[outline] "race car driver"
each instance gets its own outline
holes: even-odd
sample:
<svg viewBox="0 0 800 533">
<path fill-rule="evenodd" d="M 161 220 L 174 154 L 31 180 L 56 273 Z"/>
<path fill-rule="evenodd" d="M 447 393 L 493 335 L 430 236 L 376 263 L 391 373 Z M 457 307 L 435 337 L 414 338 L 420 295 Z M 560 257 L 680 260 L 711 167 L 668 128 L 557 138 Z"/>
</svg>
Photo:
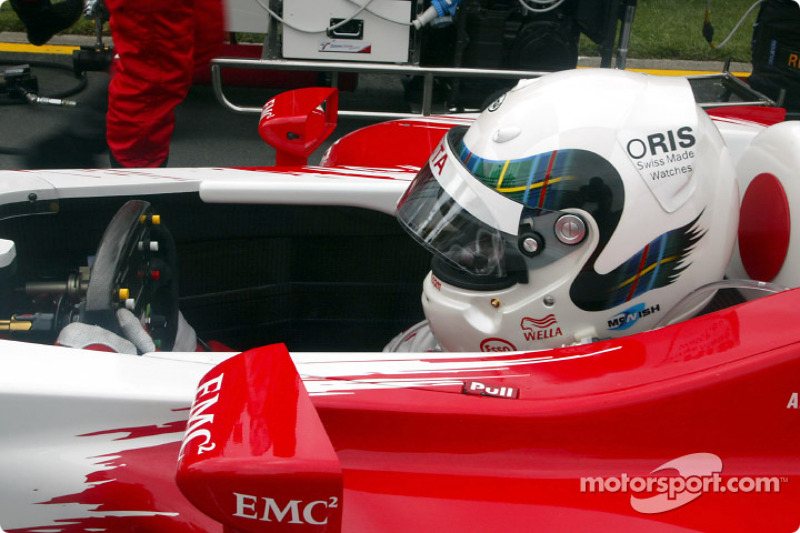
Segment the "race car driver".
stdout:
<svg viewBox="0 0 800 533">
<path fill-rule="evenodd" d="M 433 254 L 432 269 L 424 281 L 422 300 L 426 321 L 397 336 L 385 349 L 389 351 L 439 351 L 480 352 L 548 349 L 642 332 L 695 314 L 715 294 L 684 308 L 683 297 L 722 279 L 732 253 L 738 222 L 739 194 L 732 159 L 716 126 L 696 103 L 688 80 L 607 69 L 565 71 L 522 82 L 488 107 L 471 126 L 450 129 L 400 201 L 396 215 L 406 231 Z"/>
</svg>

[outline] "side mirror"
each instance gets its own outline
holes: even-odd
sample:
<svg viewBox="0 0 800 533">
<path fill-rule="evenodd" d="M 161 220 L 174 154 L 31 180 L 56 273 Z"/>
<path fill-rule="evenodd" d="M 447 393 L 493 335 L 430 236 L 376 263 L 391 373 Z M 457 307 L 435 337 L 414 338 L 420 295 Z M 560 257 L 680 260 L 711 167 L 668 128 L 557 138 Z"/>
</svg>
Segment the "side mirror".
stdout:
<svg viewBox="0 0 800 533">
<path fill-rule="evenodd" d="M 276 165 L 281 166 L 299 166 L 307 164 L 307 157 L 327 139 L 336 127 L 338 114 L 338 89 L 314 87 L 294 90 L 282 93 L 268 101 L 263 107 L 259 124 L 259 133 L 264 140 L 276 149 Z"/>
<path fill-rule="evenodd" d="M 338 533 L 341 529 L 343 482 L 340 462 L 326 431 L 285 346 L 273 345 L 248 351 L 226 360 L 212 369 L 200 382 L 191 411 L 179 455 L 176 482 L 183 495 L 202 512 L 221 523 L 228 533 L 267 533 L 291 530 L 300 533 Z"/>
</svg>

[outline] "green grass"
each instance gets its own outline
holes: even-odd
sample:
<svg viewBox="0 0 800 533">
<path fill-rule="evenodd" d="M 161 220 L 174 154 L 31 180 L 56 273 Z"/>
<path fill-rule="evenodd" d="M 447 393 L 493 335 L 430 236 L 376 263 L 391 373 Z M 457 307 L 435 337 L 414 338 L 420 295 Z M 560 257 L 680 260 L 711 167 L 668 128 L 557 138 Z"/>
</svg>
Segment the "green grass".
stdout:
<svg viewBox="0 0 800 533">
<path fill-rule="evenodd" d="M 702 32 L 706 7 L 706 0 L 638 0 L 628 50 L 628 58 L 707 60 L 723 60 L 730 58 L 734 61 L 751 62 L 750 41 L 752 37 L 752 27 L 758 12 L 757 7 L 748 15 L 730 41 L 721 48 L 712 48 L 704 38 Z M 723 42 L 749 8 L 754 4 L 755 0 L 717 0 L 711 2 L 710 20 L 715 30 L 712 43 L 719 44 Z M 597 55 L 597 46 L 584 37 L 581 42 L 581 55 Z"/>
<path fill-rule="evenodd" d="M 730 58 L 735 61 L 750 62 L 750 41 L 752 34 L 752 26 L 757 14 L 757 8 L 748 16 L 729 43 L 720 49 L 712 49 L 702 36 L 706 0 L 638 0 L 628 53 L 628 58 L 647 58 L 701 60 L 724 60 Z M 712 0 L 711 21 L 715 29 L 714 43 L 722 42 L 755 0 Z M 0 9 L 0 31 L 25 31 L 6 1 Z M 92 21 L 82 20 L 65 33 L 93 35 L 94 30 Z M 581 55 L 599 55 L 597 46 L 584 37 L 581 42 Z M 260 36 L 254 42 L 261 42 Z"/>
<path fill-rule="evenodd" d="M 24 26 L 18 18 L 8 2 L 4 2 L 0 8 L 0 31 L 25 32 Z M 81 18 L 77 23 L 67 30 L 62 33 L 66 34 L 94 35 L 94 22 Z"/>
</svg>

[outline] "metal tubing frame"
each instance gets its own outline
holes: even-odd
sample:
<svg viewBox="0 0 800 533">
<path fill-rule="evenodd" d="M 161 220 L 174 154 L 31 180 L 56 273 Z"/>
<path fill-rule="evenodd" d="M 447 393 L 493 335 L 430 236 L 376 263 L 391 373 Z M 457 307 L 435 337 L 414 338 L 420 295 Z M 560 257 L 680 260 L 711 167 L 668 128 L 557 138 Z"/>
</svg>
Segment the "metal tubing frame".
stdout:
<svg viewBox="0 0 800 533">
<path fill-rule="evenodd" d="M 421 111 L 417 113 L 409 112 L 405 113 L 374 111 L 339 110 L 338 116 L 371 119 L 396 119 L 432 115 L 433 83 L 435 77 L 484 77 L 510 79 L 526 79 L 539 77 L 549 73 L 542 71 L 532 71 L 464 68 L 432 67 L 425 67 L 409 64 L 392 64 L 337 61 L 288 60 L 280 59 L 214 58 L 211 65 L 212 85 L 215 96 L 222 105 L 234 112 L 242 114 L 261 113 L 261 107 L 245 107 L 234 104 L 224 94 L 221 72 L 223 68 L 331 72 L 335 74 L 343 72 L 370 74 L 420 76 L 424 79 Z M 707 74 L 687 76 L 688 80 L 720 79 L 724 83 L 728 83 L 753 96 L 754 100 L 737 102 L 698 102 L 702 108 L 751 105 L 764 106 L 776 106 L 775 102 L 766 96 L 753 90 L 729 72 L 725 71 L 717 74 Z"/>
<path fill-rule="evenodd" d="M 348 72 L 352 73 L 419 76 L 424 78 L 421 113 L 401 113 L 370 111 L 339 110 L 339 116 L 378 119 L 391 119 L 432 115 L 433 83 L 435 77 L 485 77 L 509 79 L 521 79 L 538 77 L 548 73 L 541 71 L 532 71 L 431 67 L 424 67 L 408 64 L 365 63 L 341 61 L 274 60 L 266 59 L 214 58 L 211 65 L 212 83 L 215 96 L 227 108 L 237 113 L 261 113 L 261 108 L 237 106 L 224 95 L 221 72 L 223 68 L 303 71 L 328 71 L 336 73 Z"/>
</svg>

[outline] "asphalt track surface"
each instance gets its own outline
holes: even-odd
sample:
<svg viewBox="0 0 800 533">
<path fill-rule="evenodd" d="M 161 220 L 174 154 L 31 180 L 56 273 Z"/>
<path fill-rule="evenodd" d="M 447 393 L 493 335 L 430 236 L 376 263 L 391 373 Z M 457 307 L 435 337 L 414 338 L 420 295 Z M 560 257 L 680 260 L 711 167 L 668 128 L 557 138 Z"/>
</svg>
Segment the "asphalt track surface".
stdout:
<svg viewBox="0 0 800 533">
<path fill-rule="evenodd" d="M 275 163 L 275 151 L 258 136 L 258 113 L 241 114 L 231 111 L 218 102 L 209 84 L 194 84 L 184 102 L 176 110 L 176 125 L 171 145 L 169 167 L 232 167 L 269 166 Z M 0 169 L 7 170 L 27 168 L 22 157 L 7 152 L 23 151 L 54 132 L 60 131 L 76 118 L 76 108 L 48 106 L 21 103 L 13 105 L 0 105 Z M 38 80 L 40 95 L 47 96 L 69 90 L 77 85 L 72 72 L 72 49 L 81 44 L 92 44 L 66 37 L 43 47 L 34 47 L 25 43 L 24 35 L 0 32 L 0 71 L 9 68 L 12 63 L 30 62 L 32 72 Z M 340 107 L 344 109 L 375 110 L 404 113 L 410 111 L 400 78 L 382 75 L 360 75 L 354 90 L 340 92 Z M 669 74 L 688 74 L 698 72 L 719 72 L 724 65 L 686 62 L 637 62 L 630 59 L 627 66 L 632 69 L 641 69 Z M 229 86 L 225 88 L 225 95 L 236 104 L 249 107 L 259 107 L 283 88 Z M 326 147 L 340 136 L 376 121 L 370 119 L 342 117 L 332 137 L 310 157 L 310 163 L 316 163 Z M 83 106 L 107 79 L 103 73 L 88 73 L 87 87 L 69 98 Z M 106 154 L 96 157 L 96 167 L 103 168 L 109 165 Z M 746 72 L 749 66 L 738 64 L 731 67 L 732 72 Z M 581 59 L 582 66 L 594 66 L 592 58 Z M 36 66 L 42 63 L 61 67 Z"/>
<path fill-rule="evenodd" d="M 261 139 L 258 133 L 259 114 L 238 114 L 224 107 L 216 98 L 210 85 L 195 83 L 184 102 L 176 110 L 176 124 L 170 148 L 169 167 L 228 167 L 269 166 L 275 163 L 275 151 Z M 0 169 L 6 170 L 26 168 L 23 158 L 8 152 L 23 151 L 55 131 L 60 131 L 77 118 L 76 107 L 60 107 L 20 103 L 15 105 L 0 105 Z M 72 60 L 71 51 L 51 53 L 47 49 L 34 52 L 4 51 L 0 43 L 0 71 L 9 68 L 16 62 L 31 62 L 31 72 L 36 76 L 41 96 L 48 96 L 70 90 L 77 85 L 71 70 Z M 355 91 L 342 93 L 340 98 L 342 107 L 390 110 L 407 110 L 400 79 L 391 80 L 383 76 L 378 79 L 360 79 Z M 266 87 L 233 87 L 225 87 L 225 94 L 235 104 L 250 107 L 260 107 L 269 99 L 283 90 Z M 374 122 L 367 119 L 340 119 L 337 128 L 330 140 L 312 155 L 310 163 L 317 162 L 325 148 L 341 135 Z M 80 106 L 85 104 L 99 86 L 108 80 L 103 73 L 88 73 L 87 88 L 70 97 Z M 106 155 L 97 158 L 97 167 L 102 168 L 109 165 Z M 62 65 L 61 68 L 37 65 L 40 63 Z"/>
</svg>

